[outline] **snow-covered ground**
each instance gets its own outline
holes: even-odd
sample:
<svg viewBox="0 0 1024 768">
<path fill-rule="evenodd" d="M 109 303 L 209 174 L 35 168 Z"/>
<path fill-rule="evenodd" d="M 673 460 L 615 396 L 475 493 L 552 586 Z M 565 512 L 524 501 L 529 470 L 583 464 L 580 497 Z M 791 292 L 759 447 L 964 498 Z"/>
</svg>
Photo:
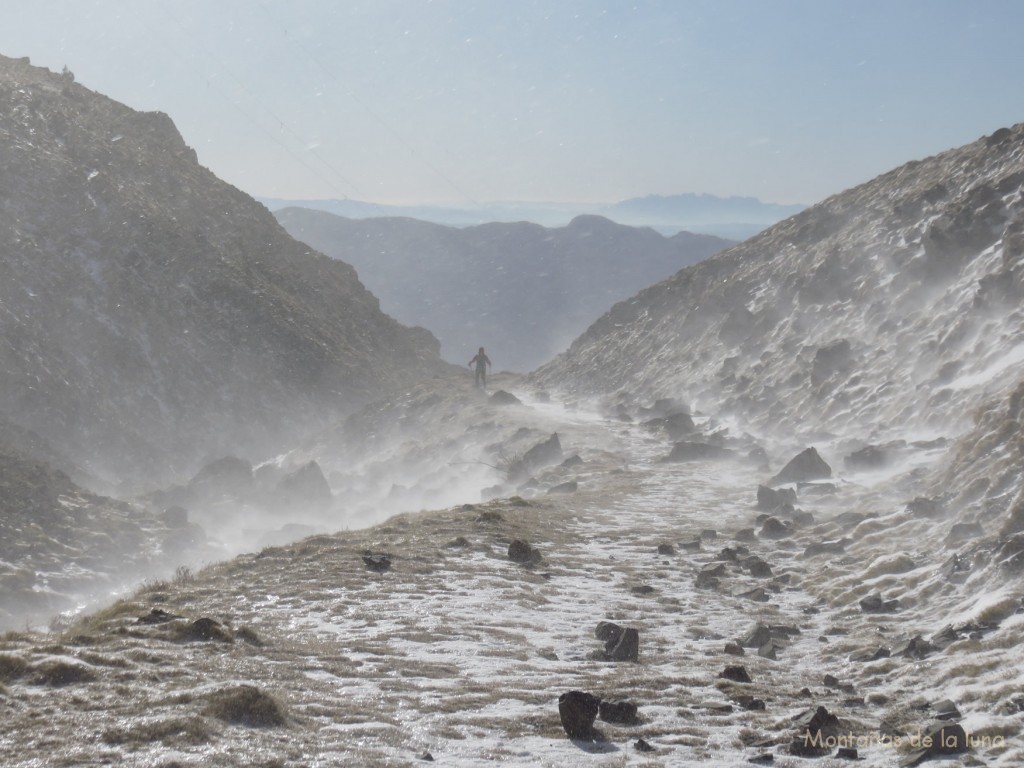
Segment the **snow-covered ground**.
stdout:
<svg viewBox="0 0 1024 768">
<path fill-rule="evenodd" d="M 320 536 L 250 554 L 169 583 L 151 584 L 135 596 L 56 635 L 8 635 L 0 646 L 0 704 L 5 722 L 0 747 L 11 767 L 62 764 L 327 766 L 421 764 L 427 756 L 448 765 L 733 765 L 769 751 L 781 767 L 805 764 L 785 751 L 803 711 L 825 705 L 860 741 L 861 766 L 897 766 L 913 737 L 932 723 L 927 705 L 952 698 L 978 745 L 973 755 L 987 765 L 1021 765 L 1018 646 L 1024 621 L 1018 593 L 971 587 L 986 571 L 946 574 L 933 541 L 904 507 L 922 472 L 940 453 L 922 449 L 893 470 L 838 474 L 827 484 L 801 488 L 797 508 L 811 513 L 783 539 L 760 536 L 755 489 L 790 457 L 770 453 L 771 469 L 743 459 L 665 464 L 668 440 L 634 423 L 606 419 L 586 410 L 536 402 L 521 392 L 529 407 L 492 409 L 497 425 L 558 432 L 566 456 L 577 452 L 585 463 L 541 473 L 540 489 L 572 477 L 580 484 L 576 494 L 506 498 L 439 511 L 399 515 L 371 528 Z M 639 704 L 640 723 L 628 726 L 597 722 L 604 739 L 584 742 L 569 740 L 559 724 L 558 696 L 575 689 Z M 251 727 L 218 719 L 217 693 L 245 684 L 270 693 L 286 714 L 283 726 Z M 590 657 L 604 646 L 593 634 L 599 620 L 639 629 L 639 662 L 610 662 Z M 900 639 L 973 622 L 959 640 L 920 659 L 898 656 Z M 738 658 L 724 649 L 760 623 L 775 630 L 777 660 L 761 657 L 754 647 Z M 187 640 L 189 623 L 203 616 L 218 621 L 234 642 Z M 544 559 L 532 566 L 516 565 L 507 556 L 508 544 L 518 537 L 537 548 Z M 56 659 L 85 672 L 87 680 L 56 686 L 43 670 Z M 866 614 L 857 601 L 873 592 L 900 601 L 897 613 Z M 391 555 L 391 570 L 375 574 L 361 560 L 367 550 Z M 894 655 L 871 662 L 850 661 L 851 654 L 878 646 L 890 648 Z M 751 683 L 726 681 L 718 674 L 736 663 L 747 668 Z M 164 623 L 137 623 L 155 607 L 183 618 Z M 808 545 L 850 540 L 832 553 L 807 554 Z M 699 572 L 720 566 L 716 584 L 697 587 Z M 754 570 L 748 556 L 760 557 L 772 573 Z M 633 746 L 642 737 L 656 750 L 642 753 Z M 817 765 L 847 765 L 826 756 Z"/>
</svg>

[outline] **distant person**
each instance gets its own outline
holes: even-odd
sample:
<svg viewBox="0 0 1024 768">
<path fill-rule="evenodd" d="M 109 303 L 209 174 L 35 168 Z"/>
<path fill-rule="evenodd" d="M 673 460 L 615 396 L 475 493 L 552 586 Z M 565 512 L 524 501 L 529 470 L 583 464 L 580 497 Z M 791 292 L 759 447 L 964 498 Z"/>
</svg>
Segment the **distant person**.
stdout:
<svg viewBox="0 0 1024 768">
<path fill-rule="evenodd" d="M 484 347 L 480 347 L 478 353 L 467 363 L 471 367 L 475 365 L 475 387 L 486 389 L 486 371 L 488 366 L 491 366 L 491 362 L 487 356 Z"/>
</svg>

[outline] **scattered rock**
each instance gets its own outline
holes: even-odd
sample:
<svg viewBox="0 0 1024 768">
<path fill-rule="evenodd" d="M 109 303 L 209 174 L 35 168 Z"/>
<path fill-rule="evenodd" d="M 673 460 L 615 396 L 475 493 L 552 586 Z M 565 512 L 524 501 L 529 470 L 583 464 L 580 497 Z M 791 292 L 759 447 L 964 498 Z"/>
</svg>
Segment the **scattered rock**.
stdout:
<svg viewBox="0 0 1024 768">
<path fill-rule="evenodd" d="M 920 517 L 935 518 L 944 515 L 944 507 L 940 501 L 923 497 L 917 497 L 906 504 L 906 510 L 915 516 Z"/>
<path fill-rule="evenodd" d="M 614 724 L 630 725 L 634 725 L 639 721 L 638 714 L 638 706 L 633 702 L 626 700 L 617 700 L 611 701 L 601 700 L 599 707 L 599 717 L 602 721 Z"/>
<path fill-rule="evenodd" d="M 918 635 L 894 645 L 892 652 L 893 656 L 909 658 L 917 660 L 922 660 L 936 651 L 935 647 L 921 636 Z"/>
<path fill-rule="evenodd" d="M 656 591 L 655 588 L 649 585 L 637 585 L 630 588 L 630 592 L 639 596 L 646 596 L 652 594 Z"/>
<path fill-rule="evenodd" d="M 730 641 L 725 644 L 724 653 L 728 655 L 740 656 L 744 656 L 745 652 L 742 646 L 738 642 Z"/>
<path fill-rule="evenodd" d="M 768 482 L 772 486 L 790 482 L 795 482 L 830 478 L 832 473 L 831 467 L 825 462 L 814 448 L 809 447 L 788 462 L 779 473 Z"/>
<path fill-rule="evenodd" d="M 367 569 L 374 572 L 383 573 L 389 570 L 392 564 L 390 556 L 384 553 L 379 553 L 367 552 L 363 554 L 362 559 Z"/>
<path fill-rule="evenodd" d="M 666 543 L 658 544 L 657 551 L 658 555 L 670 556 L 675 554 L 675 549 L 673 545 Z"/>
<path fill-rule="evenodd" d="M 600 701 L 596 696 L 582 691 L 574 690 L 560 695 L 558 704 L 559 714 L 562 726 L 569 738 L 576 739 L 593 740 L 595 733 L 593 725 L 599 711 Z"/>
<path fill-rule="evenodd" d="M 520 539 L 515 539 L 509 545 L 507 554 L 509 559 L 515 563 L 524 564 L 536 563 L 542 561 L 542 556 L 539 551 L 526 542 Z"/>
<path fill-rule="evenodd" d="M 794 505 L 797 500 L 797 494 L 793 489 L 787 488 L 773 489 L 764 485 L 758 485 L 757 492 L 757 508 L 761 510 L 771 512 L 781 507 L 786 504 Z"/>
<path fill-rule="evenodd" d="M 962 716 L 955 703 L 947 699 L 931 704 L 930 708 L 935 718 L 939 720 L 960 720 Z"/>
<path fill-rule="evenodd" d="M 656 748 L 642 738 L 640 738 L 635 742 L 634 747 L 637 751 L 646 753 L 655 751 Z"/>
<path fill-rule="evenodd" d="M 860 608 L 866 613 L 878 614 L 879 613 L 892 613 L 897 611 L 899 606 L 899 599 L 885 600 L 882 598 L 881 594 L 877 592 L 863 598 L 859 601 Z"/>
<path fill-rule="evenodd" d="M 427 751 L 418 756 L 418 760 L 429 762 L 435 761 L 432 755 L 429 751 Z"/>
<path fill-rule="evenodd" d="M 747 570 L 749 574 L 755 578 L 771 578 L 773 575 L 773 571 L 770 565 L 764 560 L 757 556 L 751 556 L 743 560 L 741 564 Z"/>
<path fill-rule="evenodd" d="M 768 517 L 763 523 L 759 534 L 761 538 L 774 539 L 778 539 L 785 538 L 791 535 L 789 527 L 787 524 L 775 517 Z"/>
<path fill-rule="evenodd" d="M 752 680 L 744 666 L 727 666 L 717 677 L 741 683 L 751 683 Z"/>
<path fill-rule="evenodd" d="M 902 766 L 915 766 L 934 757 L 964 753 L 968 751 L 968 744 L 966 732 L 960 724 L 953 723 L 936 726 L 927 731 L 921 738 L 922 747 L 908 754 L 900 764 Z"/>
<path fill-rule="evenodd" d="M 851 541 L 849 538 L 828 542 L 814 542 L 806 547 L 803 554 L 804 557 L 811 557 L 822 554 L 840 554 L 844 552 L 846 547 Z"/>
<path fill-rule="evenodd" d="M 210 695 L 205 714 L 215 717 L 226 722 L 252 727 L 278 727 L 287 724 L 283 707 L 272 695 L 253 686 L 247 685 L 239 685 L 215 692 Z"/>
<path fill-rule="evenodd" d="M 835 758 L 840 759 L 855 760 L 859 760 L 857 749 L 852 747 L 839 747 L 835 755 Z"/>
<path fill-rule="evenodd" d="M 494 511 L 485 511 L 475 518 L 475 522 L 479 524 L 494 523 L 501 522 L 503 519 L 501 513 Z"/>
<path fill-rule="evenodd" d="M 890 657 L 891 653 L 889 649 L 884 647 L 879 646 L 873 648 L 865 649 L 852 653 L 849 657 L 851 661 L 860 662 L 871 662 Z"/>
<path fill-rule="evenodd" d="M 574 454 L 568 458 L 563 461 L 559 466 L 563 468 L 572 468 L 584 464 L 584 462 L 578 454 Z"/>
<path fill-rule="evenodd" d="M 757 623 L 738 640 L 739 645 L 744 648 L 759 648 L 765 645 L 772 640 L 772 633 L 769 627 L 763 624 Z"/>
<path fill-rule="evenodd" d="M 756 765 L 770 765 L 774 763 L 774 757 L 773 753 L 763 753 L 749 758 L 747 762 Z"/>
<path fill-rule="evenodd" d="M 689 552 L 696 552 L 701 551 L 702 545 L 702 540 L 699 538 L 695 538 L 690 540 L 679 542 L 680 549 Z"/>
<path fill-rule="evenodd" d="M 504 390 L 498 390 L 489 397 L 488 402 L 492 405 L 501 406 L 522 405 L 522 401 L 514 395 Z"/>
<path fill-rule="evenodd" d="M 809 710 L 794 719 L 797 730 L 793 737 L 788 750 L 790 754 L 803 757 L 811 757 L 822 756 L 828 753 L 831 747 L 825 745 L 829 740 L 838 737 L 841 726 L 838 718 L 822 706 L 818 706 L 813 712 Z"/>
<path fill-rule="evenodd" d="M 217 621 L 207 617 L 202 617 L 179 628 L 176 633 L 182 640 L 190 641 L 205 642 L 211 641 L 229 643 L 233 642 L 232 635 Z"/>
<path fill-rule="evenodd" d="M 766 710 L 766 703 L 761 699 L 745 694 L 740 694 L 733 697 L 742 709 L 749 711 L 762 711 Z"/>
<path fill-rule="evenodd" d="M 733 450 L 707 443 L 682 441 L 675 444 L 669 455 L 662 460 L 666 462 L 682 462 L 716 460 L 721 460 L 733 457 L 735 453 Z"/>
</svg>

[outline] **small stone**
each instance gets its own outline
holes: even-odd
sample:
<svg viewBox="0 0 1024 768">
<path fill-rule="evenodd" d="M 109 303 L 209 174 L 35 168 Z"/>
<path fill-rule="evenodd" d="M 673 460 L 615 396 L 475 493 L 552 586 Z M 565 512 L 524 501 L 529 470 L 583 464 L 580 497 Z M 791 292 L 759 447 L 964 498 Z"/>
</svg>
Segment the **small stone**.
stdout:
<svg viewBox="0 0 1024 768">
<path fill-rule="evenodd" d="M 383 573 L 387 571 L 391 568 L 391 559 L 389 555 L 382 553 L 378 553 L 366 552 L 362 557 L 364 564 L 368 570 L 379 573 Z"/>
<path fill-rule="evenodd" d="M 663 543 L 658 545 L 657 552 L 659 555 L 670 556 L 675 554 L 675 549 L 673 545 L 668 543 Z"/>
<path fill-rule="evenodd" d="M 839 747 L 834 757 L 838 759 L 858 760 L 858 749 L 851 747 Z"/>
<path fill-rule="evenodd" d="M 752 680 L 744 666 L 727 666 L 717 677 L 741 683 L 751 683 Z"/>
<path fill-rule="evenodd" d="M 724 651 L 727 655 L 742 656 L 746 654 L 742 646 L 735 642 L 730 641 L 726 643 Z"/>
<path fill-rule="evenodd" d="M 433 762 L 434 760 L 432 755 L 428 750 L 419 756 L 418 759 L 422 761 Z"/>
<path fill-rule="evenodd" d="M 521 564 L 535 563 L 541 560 L 542 558 L 539 552 L 525 541 L 518 539 L 511 542 L 508 548 L 508 558 L 514 562 Z"/>
<path fill-rule="evenodd" d="M 651 752 L 655 751 L 655 747 L 654 747 L 641 737 L 634 745 L 634 747 L 637 751 L 644 752 Z"/>
<path fill-rule="evenodd" d="M 748 759 L 748 763 L 759 765 L 771 765 L 774 761 L 774 755 L 771 753 L 762 753 Z"/>
<path fill-rule="evenodd" d="M 630 725 L 635 725 L 638 721 L 638 707 L 635 703 L 625 700 L 606 701 L 602 700 L 599 706 L 599 717 L 602 721 L 615 724 Z"/>
</svg>

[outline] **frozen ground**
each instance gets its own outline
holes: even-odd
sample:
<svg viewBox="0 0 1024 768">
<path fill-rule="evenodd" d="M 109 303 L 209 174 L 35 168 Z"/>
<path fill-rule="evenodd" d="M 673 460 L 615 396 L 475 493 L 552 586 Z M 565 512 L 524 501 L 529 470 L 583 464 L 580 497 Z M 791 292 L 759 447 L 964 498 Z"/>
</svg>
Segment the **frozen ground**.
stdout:
<svg viewBox="0 0 1024 768">
<path fill-rule="evenodd" d="M 861 742 L 859 766 L 897 766 L 908 750 L 907 741 L 931 724 L 929 704 L 952 698 L 979 748 L 942 765 L 1021 766 L 1019 646 L 1024 620 L 1016 590 L 980 581 L 988 571 L 947 574 L 942 542 L 949 526 L 923 526 L 903 509 L 936 452 L 922 449 L 887 471 L 841 475 L 830 484 L 802 488 L 797 507 L 812 514 L 782 539 L 744 536 L 743 529 L 759 530 L 755 488 L 790 457 L 769 448 L 772 469 L 742 459 L 664 464 L 670 443 L 634 423 L 607 420 L 582 410 L 531 402 L 531 408 L 495 410 L 503 425 L 558 431 L 566 454 L 580 453 L 583 465 L 549 470 L 543 485 L 576 478 L 578 493 L 496 500 L 434 512 L 400 515 L 370 529 L 325 535 L 243 556 L 174 581 L 148 585 L 128 600 L 49 635 L 7 634 L 0 645 L 0 749 L 5 765 L 246 766 L 419 765 L 429 755 L 439 764 L 470 766 L 738 765 L 769 751 L 778 767 L 813 764 L 785 753 L 802 711 L 825 705 Z M 558 696 L 574 688 L 639 704 L 640 723 L 630 726 L 598 723 L 603 741 L 569 741 L 558 720 Z M 609 662 L 589 658 L 602 647 L 593 630 L 602 619 L 640 630 L 639 662 Z M 959 626 L 958 640 L 919 659 L 897 654 L 871 662 L 851 662 L 850 654 L 880 646 L 897 650 L 903 637 L 933 637 L 949 624 Z M 726 655 L 725 646 L 759 623 L 776 628 L 777 658 Z M 538 548 L 544 560 L 527 567 L 509 561 L 508 544 L 518 537 Z M 223 704 L 244 684 L 273 698 L 233 713 Z M 876 591 L 901 603 L 897 613 L 865 614 L 857 601 Z M 752 575 L 751 563 L 722 552 L 743 546 L 770 566 L 771 575 Z M 392 569 L 375 574 L 361 560 L 367 550 L 391 555 Z M 727 665 L 744 665 L 753 681 L 739 684 L 718 677 Z M 159 623 L 137 622 L 154 608 L 183 618 Z M 697 588 L 700 571 L 721 566 L 716 583 Z M 807 554 L 808 545 L 845 540 L 830 553 Z M 204 632 L 190 622 L 206 617 L 219 623 Z M 834 444 L 818 448 L 838 470 Z M 823 767 L 850 763 L 827 756 L 812 763 Z M 642 737 L 656 749 L 644 754 L 633 746 Z"/>
</svg>

